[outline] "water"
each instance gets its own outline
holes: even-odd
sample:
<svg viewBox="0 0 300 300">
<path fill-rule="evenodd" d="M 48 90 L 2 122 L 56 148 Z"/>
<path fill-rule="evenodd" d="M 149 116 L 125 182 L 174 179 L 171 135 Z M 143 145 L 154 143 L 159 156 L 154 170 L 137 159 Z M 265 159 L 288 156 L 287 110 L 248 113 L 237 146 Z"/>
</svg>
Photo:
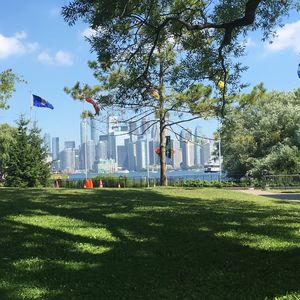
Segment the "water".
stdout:
<svg viewBox="0 0 300 300">
<path fill-rule="evenodd" d="M 174 171 L 172 170 L 167 172 L 167 177 L 171 179 L 193 179 L 208 180 L 210 181 L 219 179 L 220 175 L 219 173 L 206 173 L 202 170 L 178 170 Z M 126 173 L 118 172 L 111 174 L 106 174 L 88 173 L 88 178 L 91 178 L 97 176 L 107 176 L 124 177 L 126 176 L 135 179 L 147 178 L 148 173 L 146 171 L 144 172 L 132 172 Z M 83 173 L 78 173 L 74 174 L 69 174 L 69 179 L 72 180 L 78 180 L 85 179 L 85 174 Z M 149 174 L 149 179 L 153 178 L 158 179 L 160 176 L 159 170 L 154 172 L 150 171 Z"/>
</svg>

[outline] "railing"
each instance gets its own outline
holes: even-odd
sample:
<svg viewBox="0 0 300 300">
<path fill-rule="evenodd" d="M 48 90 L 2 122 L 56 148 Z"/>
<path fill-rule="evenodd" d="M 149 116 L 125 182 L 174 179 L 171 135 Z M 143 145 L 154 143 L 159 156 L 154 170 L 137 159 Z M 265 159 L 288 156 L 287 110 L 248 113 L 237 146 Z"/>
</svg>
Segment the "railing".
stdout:
<svg viewBox="0 0 300 300">
<path fill-rule="evenodd" d="M 91 178 L 93 182 L 94 187 L 133 187 L 135 188 L 160 186 L 160 179 L 157 177 L 150 177 L 149 179 L 145 177 L 111 176 L 96 176 L 98 177 Z M 169 186 L 186 186 L 187 182 L 195 182 L 195 186 L 209 186 L 209 183 L 215 183 L 220 181 L 220 177 L 216 174 L 205 174 L 198 176 L 194 175 L 181 177 L 177 176 L 169 176 L 167 180 Z M 83 188 L 85 184 L 85 180 L 83 179 L 69 180 L 71 179 L 53 179 L 49 182 L 48 186 L 52 187 L 77 188 Z M 222 176 L 222 182 L 226 182 L 225 176 Z M 197 184 L 197 182 L 202 182 L 202 184 Z"/>
<path fill-rule="evenodd" d="M 276 187 L 281 188 L 299 188 L 300 186 L 300 174 L 282 174 L 278 175 L 268 175 L 264 176 L 263 181 L 265 186 L 267 187 L 276 188 Z"/>
</svg>

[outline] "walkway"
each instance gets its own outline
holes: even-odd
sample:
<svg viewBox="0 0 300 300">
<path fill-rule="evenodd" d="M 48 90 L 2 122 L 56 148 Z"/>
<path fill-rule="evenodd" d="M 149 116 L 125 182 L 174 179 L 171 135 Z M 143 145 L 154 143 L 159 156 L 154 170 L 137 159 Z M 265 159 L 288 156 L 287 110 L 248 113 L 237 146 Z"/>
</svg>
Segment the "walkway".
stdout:
<svg viewBox="0 0 300 300">
<path fill-rule="evenodd" d="M 273 198 L 281 200 L 294 201 L 298 203 L 300 203 L 300 193 L 281 193 L 268 191 L 264 190 L 254 189 L 240 189 L 237 191 L 259 196 L 261 196 Z"/>
</svg>

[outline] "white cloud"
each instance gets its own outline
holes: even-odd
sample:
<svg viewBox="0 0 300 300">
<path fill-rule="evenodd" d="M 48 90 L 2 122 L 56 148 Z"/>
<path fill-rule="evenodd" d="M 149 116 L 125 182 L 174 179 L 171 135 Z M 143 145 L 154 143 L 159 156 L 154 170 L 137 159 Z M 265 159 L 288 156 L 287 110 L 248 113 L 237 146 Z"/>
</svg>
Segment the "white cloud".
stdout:
<svg viewBox="0 0 300 300">
<path fill-rule="evenodd" d="M 272 43 L 267 44 L 265 47 L 268 52 L 278 52 L 283 50 L 290 49 L 297 53 L 300 52 L 300 19 L 299 21 L 292 23 L 287 24 L 281 28 L 277 30 L 277 34 Z"/>
<path fill-rule="evenodd" d="M 27 42 L 26 39 L 27 36 L 25 32 L 18 32 L 13 35 L 13 36 L 9 37 L 3 36 L 5 35 L 0 34 L 0 59 L 5 59 L 11 56 L 18 55 L 22 55 L 33 52 L 34 51 L 38 48 L 38 43 L 35 43 Z"/>
<path fill-rule="evenodd" d="M 73 61 L 72 56 L 70 53 L 66 52 L 59 50 L 61 51 L 58 51 L 55 55 L 55 61 L 60 64 L 64 65 L 68 65 L 69 66 L 73 65 Z"/>
<path fill-rule="evenodd" d="M 96 31 L 90 28 L 86 28 L 82 33 L 81 31 L 81 36 L 83 37 L 90 38 L 96 34 Z"/>
<path fill-rule="evenodd" d="M 38 56 L 38 60 L 43 63 L 49 65 L 62 65 L 69 66 L 73 65 L 73 58 L 71 53 L 60 50 L 53 54 L 51 54 L 46 51 L 41 52 Z"/>
</svg>

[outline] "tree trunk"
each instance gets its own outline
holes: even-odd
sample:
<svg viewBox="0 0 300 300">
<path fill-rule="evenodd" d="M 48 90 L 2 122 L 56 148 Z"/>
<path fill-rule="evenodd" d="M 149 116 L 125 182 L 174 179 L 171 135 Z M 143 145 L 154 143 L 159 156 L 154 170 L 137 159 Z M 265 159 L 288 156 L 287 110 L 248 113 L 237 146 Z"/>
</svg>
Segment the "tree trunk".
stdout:
<svg viewBox="0 0 300 300">
<path fill-rule="evenodd" d="M 163 186 L 167 186 L 167 174 L 166 155 L 166 146 L 165 127 L 165 119 L 163 114 L 160 114 L 160 185 Z"/>
<path fill-rule="evenodd" d="M 167 175 L 166 154 L 166 130 L 165 126 L 166 124 L 165 105 L 165 101 L 163 92 L 164 90 L 164 55 L 159 55 L 159 87 L 158 91 L 159 95 L 159 111 L 160 133 L 160 185 L 163 186 L 167 186 Z M 158 52 L 160 53 L 162 49 L 158 48 Z"/>
</svg>

